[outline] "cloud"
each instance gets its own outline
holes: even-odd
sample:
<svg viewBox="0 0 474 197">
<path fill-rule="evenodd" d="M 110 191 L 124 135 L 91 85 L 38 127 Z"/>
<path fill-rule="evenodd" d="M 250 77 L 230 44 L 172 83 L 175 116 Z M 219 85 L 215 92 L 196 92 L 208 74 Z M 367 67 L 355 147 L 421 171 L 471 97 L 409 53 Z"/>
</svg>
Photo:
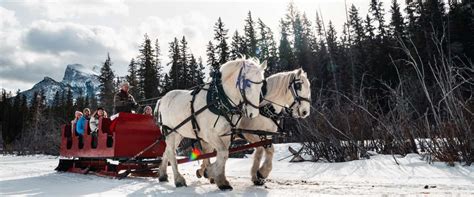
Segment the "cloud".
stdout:
<svg viewBox="0 0 474 197">
<path fill-rule="evenodd" d="M 129 16 L 129 8 L 123 0 L 23 0 L 19 1 L 6 2 L 5 5 L 13 10 L 21 10 L 25 12 L 19 13 L 23 18 L 25 17 L 33 20 L 40 18 L 52 20 L 69 19 L 79 19 L 87 17 L 119 16 Z"/>
<path fill-rule="evenodd" d="M 58 54 L 62 52 L 72 52 L 86 54 L 97 54 L 98 52 L 105 51 L 109 48 L 114 48 L 114 42 L 101 34 L 109 34 L 113 35 L 113 30 L 105 27 L 87 26 L 71 23 L 54 22 L 42 20 L 34 23 L 30 29 L 26 32 L 24 45 L 30 49 L 39 52 L 46 52 Z"/>
</svg>

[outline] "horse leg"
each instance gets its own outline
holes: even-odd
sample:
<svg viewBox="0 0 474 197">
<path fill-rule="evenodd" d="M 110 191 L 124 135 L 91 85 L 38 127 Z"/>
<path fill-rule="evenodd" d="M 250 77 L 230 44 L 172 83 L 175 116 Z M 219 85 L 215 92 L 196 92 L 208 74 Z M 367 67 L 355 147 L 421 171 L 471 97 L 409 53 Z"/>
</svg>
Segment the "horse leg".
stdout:
<svg viewBox="0 0 474 197">
<path fill-rule="evenodd" d="M 162 156 L 162 162 L 159 168 L 159 181 L 162 182 L 168 182 L 167 168 L 168 166 L 168 159 L 166 151 L 168 148 L 168 146 L 166 146 L 164 154 Z"/>
<path fill-rule="evenodd" d="M 216 161 L 206 168 L 207 173 L 212 177 L 213 177 L 216 184 L 221 190 L 231 190 L 233 189 L 230 185 L 226 178 L 225 173 L 225 165 L 229 155 L 228 145 L 230 144 L 230 138 L 224 137 L 215 136 L 207 142 L 213 146 L 216 149 L 217 153 Z"/>
<path fill-rule="evenodd" d="M 261 160 L 263 155 L 263 151 L 264 151 L 262 147 L 256 147 L 256 148 L 253 159 L 253 163 L 251 169 L 251 178 L 252 182 L 256 185 L 262 185 L 264 184 L 264 180 L 263 179 L 260 175 L 259 171 Z"/>
<path fill-rule="evenodd" d="M 166 151 L 166 156 L 171 164 L 174 176 L 175 186 L 178 187 L 187 186 L 184 178 L 179 172 L 177 164 L 176 155 L 176 151 L 177 147 L 183 138 L 179 133 L 173 132 L 166 137 L 166 143 L 167 147 L 165 153 Z"/>
<path fill-rule="evenodd" d="M 261 178 L 266 179 L 269 175 L 272 169 L 272 161 L 274 153 L 274 149 L 273 144 L 272 146 L 265 148 L 264 147 L 265 153 L 265 159 L 262 165 L 258 171 L 257 176 L 261 176 Z"/>
<path fill-rule="evenodd" d="M 198 178 L 205 177 L 205 178 L 209 178 L 210 181 L 213 185 L 214 181 L 213 178 L 209 177 L 208 173 L 206 171 L 206 167 L 208 167 L 211 163 L 210 164 L 210 159 L 203 159 L 203 161 L 201 165 L 201 168 L 196 171 L 196 174 Z M 209 146 L 209 144 L 203 141 L 201 141 L 201 145 L 203 150 L 201 151 L 204 153 L 208 153 L 212 152 L 213 149 Z"/>
<path fill-rule="evenodd" d="M 256 147 L 256 149 L 253 158 L 253 163 L 251 169 L 251 179 L 254 184 L 259 186 L 264 184 L 265 182 L 264 178 L 260 171 L 260 166 L 264 150 L 264 148 L 262 147 Z M 254 143 L 260 141 L 260 138 L 256 135 L 248 134 L 244 134 L 245 139 L 250 143 Z"/>
</svg>

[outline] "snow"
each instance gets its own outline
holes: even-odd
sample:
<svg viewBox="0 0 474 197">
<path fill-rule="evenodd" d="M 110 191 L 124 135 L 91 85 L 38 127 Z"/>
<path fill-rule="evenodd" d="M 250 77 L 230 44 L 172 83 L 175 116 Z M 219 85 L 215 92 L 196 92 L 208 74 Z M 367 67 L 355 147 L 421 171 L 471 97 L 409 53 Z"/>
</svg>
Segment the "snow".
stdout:
<svg viewBox="0 0 474 197">
<path fill-rule="evenodd" d="M 119 180 L 88 175 L 55 172 L 54 169 L 58 163 L 59 157 L 41 155 L 29 156 L 14 156 L 8 155 L 0 156 L 0 196 L 12 195 L 67 196 L 158 196 L 194 196 L 198 195 L 215 196 L 312 196 L 342 196 L 353 195 L 376 196 L 408 195 L 453 196 L 474 196 L 474 166 L 462 166 L 458 164 L 452 168 L 439 161 L 429 165 L 417 155 L 411 154 L 404 157 L 397 156 L 398 166 L 394 161 L 391 155 L 375 155 L 370 159 L 339 163 L 306 162 L 296 163 L 289 163 L 290 158 L 281 161 L 277 161 L 289 155 L 288 150 L 289 144 L 277 144 L 275 153 L 273 170 L 265 186 L 254 186 L 250 179 L 251 156 L 241 159 L 229 159 L 226 168 L 226 174 L 234 190 L 229 192 L 222 192 L 215 185 L 209 184 L 207 180 L 196 178 L 195 171 L 201 165 L 197 161 L 179 165 L 180 171 L 187 180 L 188 187 L 176 188 L 173 183 L 173 177 L 171 168 L 167 169 L 171 182 L 161 183 L 155 178 L 138 178 L 134 177 Z M 423 188 L 428 184 L 428 189 Z"/>
</svg>

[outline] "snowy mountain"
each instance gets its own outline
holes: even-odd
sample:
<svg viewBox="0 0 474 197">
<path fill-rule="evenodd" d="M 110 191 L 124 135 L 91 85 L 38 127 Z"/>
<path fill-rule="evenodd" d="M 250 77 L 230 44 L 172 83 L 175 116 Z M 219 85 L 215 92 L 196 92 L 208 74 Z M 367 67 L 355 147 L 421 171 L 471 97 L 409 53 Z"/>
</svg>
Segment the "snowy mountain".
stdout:
<svg viewBox="0 0 474 197">
<path fill-rule="evenodd" d="M 89 95 L 96 94 L 99 89 L 99 80 L 98 75 L 100 74 L 96 72 L 94 68 L 90 69 L 80 64 L 70 64 L 66 68 L 62 83 L 70 86 L 74 93 L 75 97 L 82 95 Z"/>
<path fill-rule="evenodd" d="M 47 103 L 51 103 L 54 98 L 56 92 L 68 91 L 68 89 L 71 89 L 73 93 L 73 97 L 76 98 L 80 96 L 84 97 L 90 95 L 97 95 L 99 88 L 99 80 L 98 76 L 99 74 L 97 66 L 90 68 L 80 64 L 71 64 L 66 67 L 63 79 L 60 83 L 49 77 L 44 77 L 44 79 L 33 86 L 32 88 L 20 93 L 27 96 L 28 101 L 30 102 L 35 92 L 44 91 L 46 97 Z"/>
</svg>

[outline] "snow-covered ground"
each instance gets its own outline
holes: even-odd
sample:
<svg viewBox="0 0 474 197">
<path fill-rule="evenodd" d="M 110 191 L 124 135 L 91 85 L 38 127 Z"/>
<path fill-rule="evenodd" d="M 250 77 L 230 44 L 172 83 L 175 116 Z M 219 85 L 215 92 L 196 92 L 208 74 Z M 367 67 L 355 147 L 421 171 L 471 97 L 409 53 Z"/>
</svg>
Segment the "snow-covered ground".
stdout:
<svg viewBox="0 0 474 197">
<path fill-rule="evenodd" d="M 222 192 L 214 185 L 209 184 L 206 179 L 198 179 L 195 175 L 195 170 L 201 165 L 197 161 L 180 165 L 180 170 L 186 178 L 188 187 L 180 188 L 175 188 L 170 167 L 168 171 L 171 183 L 160 183 L 154 178 L 130 178 L 119 180 L 94 176 L 68 173 L 59 173 L 54 171 L 59 158 L 51 156 L 0 156 L 0 196 L 19 195 L 62 196 L 144 196 L 194 196 L 198 195 L 215 196 L 296 196 L 359 195 L 382 196 L 402 195 L 431 196 L 474 196 L 474 166 L 466 167 L 458 165 L 450 168 L 443 163 L 428 164 L 424 161 L 420 160 L 420 156 L 412 154 L 402 158 L 396 158 L 401 165 L 396 165 L 392 156 L 382 155 L 374 156 L 370 159 L 340 163 L 314 163 L 310 162 L 294 163 L 289 163 L 288 159 L 281 161 L 276 161 L 288 155 L 288 145 L 276 145 L 275 161 L 272 172 L 265 186 L 254 186 L 250 179 L 249 171 L 251 163 L 251 158 L 239 159 L 229 159 L 226 171 L 228 178 L 235 190 L 227 192 Z M 428 189 L 424 189 L 427 184 Z"/>
</svg>

